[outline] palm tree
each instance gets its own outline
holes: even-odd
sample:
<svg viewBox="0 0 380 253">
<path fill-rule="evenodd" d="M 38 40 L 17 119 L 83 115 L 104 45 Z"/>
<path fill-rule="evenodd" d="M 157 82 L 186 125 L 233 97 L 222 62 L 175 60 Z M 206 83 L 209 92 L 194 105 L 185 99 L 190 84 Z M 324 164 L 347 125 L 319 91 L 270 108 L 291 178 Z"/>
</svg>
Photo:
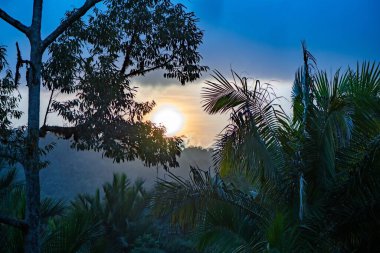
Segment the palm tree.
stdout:
<svg viewBox="0 0 380 253">
<path fill-rule="evenodd" d="M 10 216 L 22 219 L 25 215 L 25 186 L 23 182 L 17 179 L 17 169 L 9 166 L 9 165 L 5 163 L 0 165 L 0 211 Z M 23 252 L 23 247 L 24 235 L 21 230 L 5 225 L 0 225 L 0 252 L 8 253 L 19 252 Z M 64 205 L 62 201 L 59 201 L 48 198 L 43 198 L 41 205 L 41 212 L 42 228 L 41 235 L 43 239 L 48 233 L 48 224 L 52 218 L 62 216 L 64 209 Z"/>
<path fill-rule="evenodd" d="M 68 253 L 85 252 L 129 252 L 133 247 L 133 242 L 146 231 L 150 224 L 148 219 L 145 220 L 148 195 L 143 186 L 144 181 L 138 180 L 132 185 L 125 174 L 114 174 L 112 183 L 105 183 L 103 186 L 103 197 L 98 189 L 95 195 L 81 194 L 72 202 L 64 216 L 58 219 L 51 220 L 50 224 L 50 233 L 44 241 L 43 252 L 55 253 L 62 252 Z"/>
<path fill-rule="evenodd" d="M 151 194 L 144 189 L 142 180 L 138 179 L 132 184 L 125 174 L 114 174 L 112 182 L 103 184 L 103 191 L 97 190 L 94 195 L 85 194 L 81 194 L 73 200 L 62 217 L 56 217 L 48 221 L 47 232 L 43 238 L 42 252 L 49 253 L 104 253 L 131 252 L 136 253 L 141 252 L 174 253 L 179 251 L 197 253 L 185 238 L 180 238 L 176 235 L 166 233 L 167 226 L 165 221 L 158 221 L 150 214 L 150 210 L 148 206 Z"/>
<path fill-rule="evenodd" d="M 14 168 L 10 169 L 6 168 L 6 164 L 1 162 L 0 167 L 0 210 L 6 210 L 9 215 L 12 213 L 16 213 L 18 217 L 22 217 L 22 213 L 23 205 L 21 197 L 22 197 L 22 185 L 18 182 L 16 176 L 18 171 Z M 22 233 L 17 229 L 9 227 L 4 225 L 0 225 L 0 252 L 22 252 L 22 244 L 23 240 Z"/>
<path fill-rule="evenodd" d="M 217 176 L 213 178 L 208 173 L 193 169 L 192 180 L 186 181 L 173 176 L 173 181 L 160 183 L 154 203 L 159 208 L 163 208 L 161 214 L 171 213 L 174 221 L 184 225 L 197 227 L 198 245 L 215 252 L 249 252 L 256 251 L 281 252 L 314 251 L 332 252 L 375 251 L 380 235 L 379 212 L 380 177 L 378 168 L 380 164 L 380 65 L 375 63 L 358 64 L 355 70 L 349 69 L 341 75 L 338 70 L 330 81 L 326 73 L 317 69 L 316 61 L 303 43 L 304 65 L 297 71 L 292 92 L 293 113 L 290 118 L 277 103 L 278 99 L 269 85 L 262 85 L 258 80 L 251 89 L 246 78 L 241 78 L 234 71 L 232 83 L 217 71 L 213 76 L 215 81 L 209 81 L 203 91 L 204 107 L 208 113 L 230 113 L 230 123 L 219 137 L 214 154 Z M 199 188 L 199 174 L 204 176 Z M 234 240 L 225 240 L 233 235 Z"/>
</svg>

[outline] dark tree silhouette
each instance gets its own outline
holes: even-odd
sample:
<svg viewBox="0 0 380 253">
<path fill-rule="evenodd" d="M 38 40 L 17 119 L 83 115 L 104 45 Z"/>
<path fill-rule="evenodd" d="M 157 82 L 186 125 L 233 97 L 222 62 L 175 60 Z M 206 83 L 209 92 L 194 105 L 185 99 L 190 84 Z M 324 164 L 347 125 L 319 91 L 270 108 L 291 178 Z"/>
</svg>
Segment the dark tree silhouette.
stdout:
<svg viewBox="0 0 380 253">
<path fill-rule="evenodd" d="M 40 252 L 40 185 L 39 172 L 43 164 L 40 160 L 39 136 L 43 136 L 49 131 L 62 135 L 67 138 L 73 137 L 75 147 L 79 149 L 92 149 L 103 152 L 107 156 L 119 161 L 125 159 L 130 160 L 139 157 L 149 166 L 160 163 L 167 167 L 177 165 L 175 156 L 180 152 L 181 138 L 165 138 L 163 129 L 142 121 L 142 117 L 152 109 L 153 102 L 139 103 L 134 101 L 135 90 L 130 86 L 130 78 L 152 71 L 162 69 L 166 78 L 176 78 L 183 84 L 199 77 L 207 68 L 199 65 L 200 57 L 197 48 L 202 38 L 202 32 L 197 28 L 194 13 L 187 13 L 182 5 L 174 5 L 168 0 L 116 0 L 104 1 L 105 8 L 99 9 L 94 8 L 102 0 L 86 0 L 81 7 L 68 13 L 59 26 L 45 38 L 41 38 L 41 29 L 43 0 L 34 0 L 32 20 L 30 27 L 23 24 L 0 9 L 0 18 L 27 36 L 30 43 L 30 56 L 28 60 L 22 59 L 20 51 L 18 55 L 15 86 L 20 78 L 19 68 L 26 66 L 26 80 L 29 92 L 28 101 L 28 120 L 25 134 L 19 137 L 25 137 L 24 147 L 16 150 L 20 153 L 15 157 L 15 149 L 11 153 L 24 167 L 26 186 L 26 210 L 24 219 L 1 218 L 0 222 L 21 228 L 25 234 L 24 252 Z M 75 95 L 74 99 L 66 101 L 55 101 L 51 98 L 46 115 L 54 110 L 67 121 L 69 127 L 47 125 L 46 116 L 42 125 L 40 119 L 40 94 L 41 84 L 49 89 L 53 95 L 57 92 Z M 93 12 L 84 22 L 80 19 L 92 8 Z M 1 150 L 7 151 L 9 146 L 4 139 Z M 48 49 L 48 60 L 43 64 L 43 54 Z"/>
</svg>

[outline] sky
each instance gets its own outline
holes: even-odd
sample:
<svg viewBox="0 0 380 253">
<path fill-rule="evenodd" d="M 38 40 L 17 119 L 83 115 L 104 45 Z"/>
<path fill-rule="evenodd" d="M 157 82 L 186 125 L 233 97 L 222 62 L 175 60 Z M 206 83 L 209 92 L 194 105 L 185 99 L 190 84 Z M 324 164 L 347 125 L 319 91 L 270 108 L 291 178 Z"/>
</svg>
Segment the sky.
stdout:
<svg viewBox="0 0 380 253">
<path fill-rule="evenodd" d="M 272 83 L 278 93 L 289 99 L 291 86 L 295 71 L 302 64 L 301 41 L 306 40 L 308 48 L 317 59 L 318 67 L 332 74 L 339 68 L 346 68 L 364 60 L 380 61 L 380 0 L 374 0 L 256 0 L 176 0 L 183 4 L 199 18 L 199 26 L 204 32 L 204 38 L 200 51 L 203 57 L 202 64 L 210 66 L 210 70 L 219 70 L 228 77 L 231 69 L 243 76 Z M 190 145 L 200 145 L 209 148 L 213 143 L 217 134 L 226 126 L 228 115 L 209 115 L 202 111 L 200 94 L 205 80 L 213 80 L 209 72 L 196 82 L 182 86 L 175 81 L 164 79 L 155 73 L 137 80 L 133 83 L 139 87 L 138 100 L 155 100 L 157 104 L 155 111 L 147 119 L 151 119 L 153 114 L 166 105 L 173 105 L 183 114 L 184 122 L 183 127 L 177 134 L 186 136 L 186 142 Z M 81 5 L 85 0 L 45 0 L 44 5 L 42 33 L 44 37 L 57 26 L 66 11 Z M 28 43 L 24 36 L 4 22 L 0 20 L 0 44 L 8 46 L 8 56 L 15 56 L 15 42 L 19 41 L 24 55 L 27 55 Z M 30 24 L 32 0 L 0 0 L 0 7 L 27 25 Z M 48 94 L 43 92 L 41 96 L 42 100 L 42 107 L 46 106 Z M 26 88 L 21 86 L 20 93 L 26 98 Z M 22 107 L 26 108 L 25 98 L 22 102 Z"/>
</svg>

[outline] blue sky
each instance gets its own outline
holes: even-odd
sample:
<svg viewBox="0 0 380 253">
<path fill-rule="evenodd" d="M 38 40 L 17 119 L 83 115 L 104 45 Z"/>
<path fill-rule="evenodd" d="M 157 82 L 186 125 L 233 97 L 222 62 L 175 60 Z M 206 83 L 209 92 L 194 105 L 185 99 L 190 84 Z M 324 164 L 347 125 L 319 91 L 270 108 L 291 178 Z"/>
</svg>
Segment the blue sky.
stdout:
<svg viewBox="0 0 380 253">
<path fill-rule="evenodd" d="M 349 65 L 354 66 L 357 61 L 370 60 L 380 60 L 380 0 L 339 0 L 335 1 L 325 0 L 179 0 L 200 18 L 199 26 L 204 32 L 204 41 L 200 50 L 204 59 L 204 63 L 212 69 L 218 69 L 228 76 L 230 68 L 242 75 L 268 81 L 272 80 L 286 98 L 290 93 L 290 87 L 295 71 L 302 62 L 301 49 L 301 41 L 306 39 L 309 49 L 317 59 L 319 69 L 325 69 L 329 73 L 333 73 L 339 67 L 345 68 Z M 178 106 L 189 111 L 189 117 L 199 129 L 212 129 L 200 136 L 200 131 L 192 129 L 192 138 L 198 140 L 194 144 L 207 146 L 211 143 L 213 138 L 226 124 L 225 118 L 211 118 L 202 112 L 199 92 L 203 83 L 201 79 L 196 85 L 183 88 L 178 85 L 174 87 L 175 82 L 162 79 L 156 75 L 152 75 L 140 80 L 142 97 L 156 100 L 158 104 L 162 101 L 169 103 L 177 98 L 171 95 L 183 92 L 187 97 Z M 44 0 L 43 32 L 45 36 L 57 26 L 66 11 L 81 5 L 85 0 Z M 4 22 L 0 20 L 0 44 L 7 46 L 10 63 L 15 55 L 15 41 L 19 41 L 24 52 L 24 57 L 28 55 L 28 41 L 23 35 Z M 30 24 L 31 16 L 32 0 L 1 0 L 0 7 L 27 25 Z M 210 74 L 205 74 L 204 79 L 210 79 Z M 185 105 L 187 100 L 190 105 Z M 46 96 L 42 95 L 43 101 Z M 196 121 L 194 114 L 198 117 Z"/>
<path fill-rule="evenodd" d="M 213 69 L 227 70 L 231 67 L 238 71 L 263 78 L 286 79 L 291 79 L 296 68 L 300 62 L 300 40 L 306 40 L 310 49 L 319 61 L 320 67 L 328 70 L 354 64 L 358 60 L 378 60 L 380 56 L 380 0 L 341 0 L 335 1 L 325 0 L 182 0 L 175 2 L 180 2 L 196 13 L 200 20 L 199 26 L 205 31 L 204 43 L 201 50 L 204 57 L 204 61 Z M 44 9 L 43 32 L 46 35 L 58 25 L 66 10 L 80 6 L 83 0 L 60 1 L 56 0 L 44 0 Z M 30 23 L 32 0 L 2 0 L 0 6 L 26 24 Z M 0 43 L 8 46 L 10 56 L 14 51 L 14 43 L 16 39 L 26 47 L 27 42 L 22 34 L 0 21 Z"/>
<path fill-rule="evenodd" d="M 198 15 L 205 30 L 205 47 L 212 50 L 205 50 L 205 60 L 210 55 L 210 66 L 214 59 L 226 59 L 222 61 L 215 61 L 219 68 L 225 68 L 226 63 L 231 63 L 232 67 L 267 78 L 287 79 L 292 77 L 296 67 L 300 64 L 300 40 L 306 40 L 310 50 L 316 56 L 321 68 L 327 70 L 354 64 L 359 60 L 380 60 L 380 0 L 347 0 L 343 1 L 319 0 L 234 0 L 207 0 L 203 1 L 191 0 L 190 5 Z"/>
</svg>

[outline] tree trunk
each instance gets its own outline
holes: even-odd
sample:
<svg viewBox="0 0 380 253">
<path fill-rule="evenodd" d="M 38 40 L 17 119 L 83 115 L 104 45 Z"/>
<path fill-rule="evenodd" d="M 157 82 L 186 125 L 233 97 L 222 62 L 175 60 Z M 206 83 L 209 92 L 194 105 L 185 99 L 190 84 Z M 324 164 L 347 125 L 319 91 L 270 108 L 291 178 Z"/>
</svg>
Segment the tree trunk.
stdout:
<svg viewBox="0 0 380 253">
<path fill-rule="evenodd" d="M 26 184 L 26 206 L 25 219 L 28 225 L 24 242 L 24 249 L 25 253 L 40 253 L 40 243 L 39 239 L 40 233 L 40 185 L 39 172 L 40 168 L 39 155 L 39 130 L 40 96 L 41 74 L 42 57 L 41 38 L 42 0 L 34 0 L 33 15 L 31 28 L 31 32 L 29 36 L 30 46 L 30 65 L 27 72 L 28 96 L 28 126 L 26 152 L 26 160 L 24 163 L 24 168 Z"/>
<path fill-rule="evenodd" d="M 30 61 L 27 61 L 29 65 L 27 70 L 28 100 L 28 127 L 26 139 L 25 155 L 25 159 L 22 163 L 24 167 L 26 190 L 26 205 L 25 218 L 26 224 L 22 223 L 27 228 L 25 232 L 24 249 L 26 253 L 40 253 L 40 243 L 39 239 L 40 233 L 40 183 L 39 172 L 40 168 L 39 151 L 40 104 L 40 93 L 41 79 L 42 57 L 43 53 L 48 46 L 69 27 L 77 20 L 81 18 L 88 10 L 102 0 L 86 0 L 82 7 L 78 8 L 67 18 L 47 37 L 42 42 L 41 37 L 41 29 L 43 0 L 34 0 L 32 22 L 30 28 L 19 21 L 13 18 L 0 8 L 0 18 L 28 36 L 30 44 Z"/>
<path fill-rule="evenodd" d="M 40 194 L 40 190 L 39 171 L 34 168 L 34 162 L 29 165 L 25 167 L 26 192 L 26 209 L 25 218 L 28 225 L 28 228 L 26 232 L 24 243 L 24 253 L 39 253 L 40 251 L 39 233 L 40 229 Z"/>
</svg>

